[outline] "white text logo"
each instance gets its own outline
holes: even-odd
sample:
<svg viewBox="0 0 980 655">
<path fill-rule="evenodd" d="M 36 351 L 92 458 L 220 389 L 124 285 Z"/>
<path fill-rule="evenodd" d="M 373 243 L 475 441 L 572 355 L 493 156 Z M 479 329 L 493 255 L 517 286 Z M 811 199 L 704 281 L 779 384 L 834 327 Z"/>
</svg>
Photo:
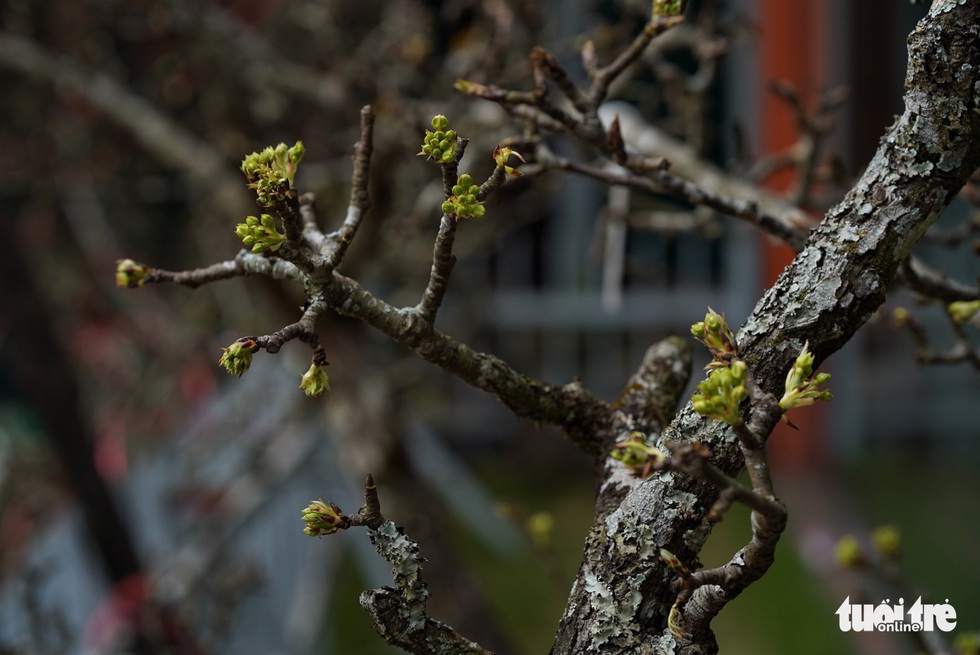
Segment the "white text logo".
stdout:
<svg viewBox="0 0 980 655">
<path fill-rule="evenodd" d="M 869 604 L 851 604 L 848 596 L 836 611 L 839 618 L 839 626 L 842 631 L 912 632 L 940 630 L 944 632 L 952 631 L 956 625 L 956 611 L 948 602 L 937 604 L 922 603 L 921 596 L 907 610 L 904 605 L 904 599 L 900 598 L 897 604 L 891 605 L 887 599 L 877 605 Z"/>
</svg>

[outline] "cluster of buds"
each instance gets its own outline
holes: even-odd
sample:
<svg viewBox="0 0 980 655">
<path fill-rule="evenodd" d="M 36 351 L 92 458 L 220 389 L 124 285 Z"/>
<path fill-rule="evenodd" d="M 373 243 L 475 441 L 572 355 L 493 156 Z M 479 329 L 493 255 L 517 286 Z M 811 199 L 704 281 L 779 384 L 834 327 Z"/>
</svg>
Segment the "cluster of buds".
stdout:
<svg viewBox="0 0 980 655">
<path fill-rule="evenodd" d="M 300 389 L 309 397 L 318 397 L 325 391 L 330 391 L 329 378 L 326 372 L 325 367 L 313 362 L 307 372 L 301 378 Z"/>
<path fill-rule="evenodd" d="M 262 213 L 260 217 L 248 216 L 245 222 L 236 225 L 235 234 L 242 239 L 243 244 L 254 253 L 271 252 L 277 251 L 285 240 L 285 236 L 276 229 L 275 219 L 272 215 Z"/>
<path fill-rule="evenodd" d="M 333 503 L 324 503 L 322 498 L 311 502 L 303 511 L 302 518 L 306 526 L 303 531 L 308 535 L 316 537 L 332 534 L 340 530 L 350 528 L 350 518 L 343 514 L 340 508 Z"/>
<path fill-rule="evenodd" d="M 119 288 L 134 288 L 142 285 L 152 269 L 148 266 L 138 263 L 131 259 L 123 259 L 117 261 L 116 277 L 116 283 Z"/>
<path fill-rule="evenodd" d="M 737 347 L 734 336 L 724 316 L 709 308 L 704 320 L 691 326 L 691 334 L 698 341 L 707 347 L 713 356 L 713 360 L 707 365 L 706 369 L 726 367 L 737 354 Z"/>
<path fill-rule="evenodd" d="M 480 217 L 485 214 L 485 208 L 482 201 L 476 200 L 479 189 L 470 174 L 464 174 L 459 176 L 457 184 L 452 187 L 452 196 L 443 203 L 441 209 L 445 215 L 455 215 L 458 220 L 465 218 Z"/>
<path fill-rule="evenodd" d="M 832 377 L 827 373 L 820 373 L 814 376 L 812 368 L 815 356 L 807 350 L 809 345 L 805 343 L 803 349 L 795 361 L 793 366 L 788 373 L 785 382 L 785 392 L 779 402 L 780 407 L 785 411 L 793 408 L 811 405 L 817 401 L 829 401 L 833 398 L 831 392 L 817 388 Z"/>
<path fill-rule="evenodd" d="M 443 115 L 437 115 L 432 118 L 431 124 L 435 131 L 426 130 L 421 150 L 418 155 L 423 155 L 441 164 L 447 164 L 453 162 L 456 156 L 457 138 L 456 131 L 448 129 L 448 119 Z"/>
<path fill-rule="evenodd" d="M 295 173 L 305 152 L 302 142 L 298 141 L 294 146 L 288 147 L 283 143 L 246 156 L 241 165 L 241 169 L 247 178 L 249 188 L 255 189 L 258 204 L 263 207 L 271 207 L 285 199 L 293 186 Z"/>
<path fill-rule="evenodd" d="M 713 368 L 706 379 L 698 385 L 699 395 L 693 396 L 691 401 L 694 410 L 701 415 L 735 426 L 742 424 L 742 420 L 739 414 L 739 404 L 749 395 L 745 386 L 748 371 L 745 362 L 741 360 L 735 360 L 728 366 Z"/>
<path fill-rule="evenodd" d="M 971 321 L 976 316 L 980 313 L 980 300 L 973 300 L 971 301 L 959 301 L 951 303 L 947 306 L 947 311 L 954 322 L 961 325 Z"/>
<path fill-rule="evenodd" d="M 626 439 L 615 444 L 610 454 L 612 458 L 622 462 L 627 468 L 632 469 L 634 476 L 644 478 L 649 476 L 657 466 L 661 464 L 666 458 L 665 454 L 654 446 L 648 444 L 644 434 L 638 431 L 633 431 Z"/>
<path fill-rule="evenodd" d="M 672 17 L 682 15 L 684 8 L 684 2 L 681 0 L 654 0 L 652 14 L 654 19 L 665 17 Z"/>
<path fill-rule="evenodd" d="M 222 349 L 223 353 L 220 358 L 218 363 L 224 367 L 231 374 L 241 376 L 248 370 L 251 364 L 253 353 L 258 349 L 258 345 L 254 339 L 248 337 L 244 337 L 232 343 L 229 347 Z"/>
<path fill-rule="evenodd" d="M 508 165 L 507 162 L 512 155 L 524 163 L 527 163 L 523 156 L 509 147 L 502 147 L 498 145 L 495 148 L 492 155 L 497 167 L 502 168 L 507 175 L 518 176 L 523 176 L 520 172 L 513 167 Z"/>
<path fill-rule="evenodd" d="M 871 543 L 877 555 L 887 562 L 896 562 L 900 560 L 902 551 L 901 536 L 900 531 L 895 526 L 885 525 L 875 529 L 871 536 Z M 869 556 L 856 538 L 852 535 L 845 535 L 836 543 L 834 556 L 838 565 L 843 568 L 862 568 L 868 565 L 870 561 Z"/>
</svg>

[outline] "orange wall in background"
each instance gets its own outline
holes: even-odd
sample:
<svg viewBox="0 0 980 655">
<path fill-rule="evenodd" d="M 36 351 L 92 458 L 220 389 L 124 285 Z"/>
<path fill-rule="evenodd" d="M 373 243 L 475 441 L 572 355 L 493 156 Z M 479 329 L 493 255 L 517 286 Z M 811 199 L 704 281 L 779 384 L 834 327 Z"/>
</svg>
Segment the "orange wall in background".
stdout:
<svg viewBox="0 0 980 655">
<path fill-rule="evenodd" d="M 770 82 L 782 79 L 793 84 L 804 107 L 809 108 L 815 106 L 818 94 L 825 83 L 824 57 L 827 39 L 824 0 L 760 0 L 760 47 L 761 141 L 762 157 L 786 150 L 798 140 L 798 130 L 794 114 L 786 102 L 768 91 Z M 800 428 L 798 432 L 781 423 L 769 443 L 770 456 L 775 466 L 783 470 L 810 469 L 826 460 L 826 423 L 822 409 L 818 406 L 794 410 L 789 418 Z M 769 287 L 794 257 L 791 248 L 762 235 L 763 279 L 759 282 L 765 288 Z M 785 192 L 792 188 L 795 175 L 793 170 L 779 170 L 765 184 L 774 191 Z"/>
</svg>

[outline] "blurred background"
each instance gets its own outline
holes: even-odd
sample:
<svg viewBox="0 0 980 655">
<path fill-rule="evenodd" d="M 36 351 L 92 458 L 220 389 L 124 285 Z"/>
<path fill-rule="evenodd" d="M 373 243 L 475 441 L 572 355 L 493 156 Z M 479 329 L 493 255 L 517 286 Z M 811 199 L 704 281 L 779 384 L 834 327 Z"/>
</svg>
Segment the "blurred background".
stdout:
<svg viewBox="0 0 980 655">
<path fill-rule="evenodd" d="M 294 342 L 273 357 L 261 353 L 245 377 L 230 378 L 216 364 L 220 349 L 244 334 L 268 334 L 298 318 L 302 290 L 268 279 L 234 279 L 194 290 L 163 285 L 123 291 L 114 286 L 115 261 L 127 257 L 173 271 L 233 258 L 240 245 L 233 226 L 255 210 L 237 167 L 245 154 L 282 141 L 307 145 L 296 185 L 315 194 L 321 225 L 331 229 L 344 219 L 360 106 L 371 103 L 377 113 L 370 214 L 344 263 L 344 272 L 393 304 L 416 304 L 427 278 L 442 192 L 437 168 L 415 156 L 432 115 L 442 112 L 470 143 L 462 169 L 489 175 L 493 146 L 523 129 L 494 105 L 464 99 L 452 89 L 456 79 L 531 89 L 530 49 L 544 44 L 581 83 L 580 51 L 588 39 L 605 62 L 632 40 L 650 14 L 649 2 L 625 0 L 255 0 L 8 0 L 0 6 L 0 218 L 5 239 L 0 336 L 0 653 L 388 653 L 356 601 L 360 590 L 390 582 L 389 572 L 360 531 L 314 541 L 303 534 L 299 510 L 317 496 L 355 512 L 364 473 L 374 473 L 386 513 L 418 540 L 427 559 L 431 614 L 499 653 L 544 653 L 550 647 L 592 518 L 591 466 L 556 433 L 515 419 L 496 403 L 348 319 L 329 316 L 321 327 L 333 391 L 314 401 L 297 390 L 310 353 Z M 773 570 L 724 611 L 715 624 L 725 653 L 915 653 L 915 645 L 894 637 L 843 635 L 834 612 L 846 596 L 877 604 L 895 590 L 833 563 L 834 545 L 846 533 L 865 543 L 874 527 L 893 524 L 903 534 L 903 576 L 917 593 L 955 606 L 961 632 L 980 629 L 980 518 L 978 374 L 969 364 L 918 365 L 916 340 L 891 318 L 894 308 L 907 308 L 937 353 L 952 348 L 956 337 L 940 307 L 898 291 L 876 319 L 827 363 L 835 399 L 771 440 L 777 485 L 791 512 Z M 603 399 L 613 399 L 654 340 L 688 331 L 710 305 L 738 326 L 792 253 L 735 221 L 670 201 L 554 174 L 510 184 L 491 199 L 486 218 L 461 225 L 456 244 L 458 261 L 439 328 L 535 377 L 562 384 L 576 377 Z M 613 87 L 611 96 L 712 164 L 790 198 L 817 220 L 858 175 L 901 106 L 907 35 L 927 8 L 893 0 L 690 0 L 687 23 L 665 36 Z M 916 254 L 965 284 L 977 280 L 976 207 L 958 198 Z M 750 536 L 747 514 L 734 512 L 716 528 L 701 559 L 706 566 L 725 562 Z M 580 145 L 555 137 L 551 147 L 568 157 L 592 158 Z"/>
</svg>

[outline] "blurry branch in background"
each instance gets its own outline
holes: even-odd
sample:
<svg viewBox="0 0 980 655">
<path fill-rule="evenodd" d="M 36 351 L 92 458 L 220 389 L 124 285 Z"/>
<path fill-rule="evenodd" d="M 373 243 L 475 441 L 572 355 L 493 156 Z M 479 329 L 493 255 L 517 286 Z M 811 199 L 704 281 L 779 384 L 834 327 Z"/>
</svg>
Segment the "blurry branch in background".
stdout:
<svg viewBox="0 0 980 655">
<path fill-rule="evenodd" d="M 637 62 L 653 38 L 678 23 L 675 18 L 662 18 L 649 23 L 633 42 L 606 66 L 599 66 L 592 42 L 586 44 L 582 52 L 583 63 L 592 81 L 586 89 L 579 89 L 556 58 L 543 48 L 537 47 L 531 54 L 535 84 L 533 91 L 518 91 L 462 80 L 455 85 L 465 95 L 495 102 L 513 116 L 529 124 L 530 135 L 517 140 L 534 147 L 528 166 L 523 169 L 526 175 L 538 175 L 549 170 L 564 170 L 594 178 L 607 184 L 625 186 L 663 195 L 744 219 L 799 250 L 804 239 L 801 229 L 805 222 L 804 214 L 792 204 L 761 191 L 753 184 L 730 176 L 701 158 L 692 146 L 679 143 L 655 127 L 644 122 L 635 109 L 623 103 L 606 103 L 610 84 Z M 569 160 L 554 154 L 544 141 L 544 134 L 565 133 L 596 150 L 599 155 L 621 167 L 619 171 Z M 549 94 L 553 85 L 564 98 L 552 99 Z"/>
<path fill-rule="evenodd" d="M 951 364 L 968 363 L 980 371 L 980 347 L 975 344 L 967 333 L 965 325 L 973 325 L 975 330 L 980 328 L 980 300 L 972 301 L 957 301 L 943 307 L 943 312 L 947 319 L 954 341 L 952 346 L 946 349 L 939 349 L 933 345 L 929 335 L 918 318 L 905 308 L 895 308 L 893 315 L 896 326 L 907 329 L 916 344 L 915 359 L 922 364 Z"/>
<path fill-rule="evenodd" d="M 903 548 L 901 534 L 896 526 L 884 525 L 875 529 L 870 536 L 870 549 L 853 535 L 845 535 L 837 542 L 834 553 L 837 564 L 842 568 L 852 570 L 858 575 L 861 585 L 842 605 L 863 605 L 871 607 L 881 604 L 882 597 L 892 600 L 911 616 L 915 604 L 933 604 L 935 600 L 912 584 L 907 578 L 902 565 Z M 945 635 L 948 625 L 938 628 L 904 632 L 913 647 L 931 655 L 978 655 L 980 651 L 980 632 L 959 632 L 950 644 Z M 940 616 L 944 622 L 951 620 L 954 626 L 965 617 L 957 617 L 951 606 L 947 606 L 952 615 L 944 613 Z M 879 622 L 871 616 L 866 615 L 863 620 Z"/>
<path fill-rule="evenodd" d="M 206 197 L 213 201 L 211 208 L 236 217 L 245 211 L 240 185 L 228 164 L 217 150 L 206 141 L 192 134 L 155 106 L 103 72 L 89 69 L 69 57 L 50 52 L 31 40 L 0 30 L 0 65 L 30 77 L 52 83 L 60 93 L 77 93 L 136 138 L 145 148 L 164 162 L 183 172 L 191 187 L 201 191 L 207 189 Z"/>
<path fill-rule="evenodd" d="M 820 172 L 819 167 L 827 136 L 835 127 L 834 115 L 849 98 L 850 94 L 846 87 L 837 87 L 823 92 L 815 109 L 811 112 L 807 111 L 793 85 L 785 81 L 773 81 L 769 91 L 786 101 L 793 112 L 800 138 L 784 155 L 777 154 L 758 163 L 748 174 L 755 179 L 763 179 L 780 167 L 788 165 L 797 169 L 796 183 L 791 195 L 793 204 L 802 207 L 814 206 L 814 185 Z M 841 180 L 830 180 L 838 182 L 845 188 L 850 184 Z"/>
<path fill-rule="evenodd" d="M 940 307 L 947 322 L 953 345 L 942 347 L 935 345 L 935 335 L 931 335 L 913 311 L 902 306 L 893 311 L 894 323 L 900 328 L 905 328 L 914 339 L 916 360 L 922 364 L 941 364 L 948 365 L 967 363 L 980 371 L 980 347 L 976 340 L 976 334 L 980 329 L 980 278 L 976 284 L 967 284 L 929 266 L 919 257 L 912 255 L 904 261 L 899 271 L 899 280 L 914 293 L 920 305 L 931 305 Z M 980 243 L 973 238 L 980 228 L 980 195 L 977 191 L 978 173 L 974 172 L 959 194 L 973 206 L 961 223 L 951 228 L 939 229 L 933 226 L 923 235 L 923 240 L 949 249 L 968 248 L 976 255 L 980 255 Z"/>
<path fill-rule="evenodd" d="M 200 33 L 200 38 L 227 44 L 221 50 L 223 56 L 238 61 L 232 68 L 241 72 L 241 77 L 255 92 L 266 93 L 271 89 L 278 89 L 288 96 L 312 100 L 322 108 L 340 111 L 346 104 L 345 88 L 350 81 L 342 77 L 342 72 L 322 72 L 296 62 L 282 55 L 261 35 L 256 32 L 236 15 L 222 7 L 214 4 L 190 5 L 182 2 L 170 0 L 168 4 L 183 31 Z"/>
</svg>

